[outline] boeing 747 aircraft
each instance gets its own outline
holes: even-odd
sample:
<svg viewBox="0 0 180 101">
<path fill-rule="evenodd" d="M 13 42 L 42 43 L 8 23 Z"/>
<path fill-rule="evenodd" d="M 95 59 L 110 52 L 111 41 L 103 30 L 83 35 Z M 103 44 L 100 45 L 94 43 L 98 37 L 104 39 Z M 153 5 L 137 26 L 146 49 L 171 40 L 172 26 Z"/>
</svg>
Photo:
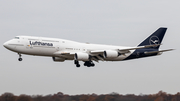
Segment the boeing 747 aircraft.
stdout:
<svg viewBox="0 0 180 101">
<path fill-rule="evenodd" d="M 45 56 L 52 57 L 53 61 L 59 62 L 63 62 L 66 60 L 74 60 L 74 65 L 75 63 L 76 67 L 80 67 L 79 61 L 83 61 L 84 62 L 84 66 L 91 67 L 95 66 L 96 65 L 92 62 L 95 61 L 97 62 L 102 61 L 119 61 L 133 59 L 146 57 L 159 55 L 164 52 L 173 50 L 174 49 L 160 50 L 159 49 L 167 28 L 160 28 L 156 31 L 141 43 L 136 47 L 130 47 L 118 46 L 106 45 L 94 44 L 82 43 L 63 39 L 53 38 L 38 37 L 28 36 L 16 36 L 15 38 L 8 41 L 3 44 L 4 47 L 14 52 L 18 53 L 19 57 L 18 61 L 22 61 L 21 54 L 33 55 L 40 56 Z"/>
</svg>

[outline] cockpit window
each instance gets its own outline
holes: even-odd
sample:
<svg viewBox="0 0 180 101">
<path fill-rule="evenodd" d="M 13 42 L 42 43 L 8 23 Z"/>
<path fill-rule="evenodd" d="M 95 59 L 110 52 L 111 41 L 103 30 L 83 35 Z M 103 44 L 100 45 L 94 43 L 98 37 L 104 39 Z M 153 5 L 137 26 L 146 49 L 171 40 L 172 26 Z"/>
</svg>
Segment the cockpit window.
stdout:
<svg viewBox="0 0 180 101">
<path fill-rule="evenodd" d="M 19 39 L 19 37 L 15 37 L 15 39 Z"/>
</svg>

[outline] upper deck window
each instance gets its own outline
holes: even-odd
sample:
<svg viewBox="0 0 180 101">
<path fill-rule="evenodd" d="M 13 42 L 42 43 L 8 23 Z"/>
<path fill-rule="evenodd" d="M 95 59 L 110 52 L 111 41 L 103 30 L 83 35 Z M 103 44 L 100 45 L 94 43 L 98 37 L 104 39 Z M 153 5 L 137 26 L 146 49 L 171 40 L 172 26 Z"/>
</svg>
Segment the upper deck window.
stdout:
<svg viewBox="0 0 180 101">
<path fill-rule="evenodd" d="M 15 39 L 19 39 L 19 37 L 15 37 Z"/>
</svg>

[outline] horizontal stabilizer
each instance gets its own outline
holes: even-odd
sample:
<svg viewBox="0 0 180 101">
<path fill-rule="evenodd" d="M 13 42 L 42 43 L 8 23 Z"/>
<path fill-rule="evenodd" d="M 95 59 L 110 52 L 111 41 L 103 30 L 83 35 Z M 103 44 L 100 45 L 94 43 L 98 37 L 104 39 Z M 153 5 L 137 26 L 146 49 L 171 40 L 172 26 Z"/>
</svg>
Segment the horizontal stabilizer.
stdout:
<svg viewBox="0 0 180 101">
<path fill-rule="evenodd" d="M 153 54 L 162 52 L 171 51 L 175 49 L 169 49 L 167 50 L 156 51 L 148 52 L 143 52 L 146 54 Z"/>
</svg>

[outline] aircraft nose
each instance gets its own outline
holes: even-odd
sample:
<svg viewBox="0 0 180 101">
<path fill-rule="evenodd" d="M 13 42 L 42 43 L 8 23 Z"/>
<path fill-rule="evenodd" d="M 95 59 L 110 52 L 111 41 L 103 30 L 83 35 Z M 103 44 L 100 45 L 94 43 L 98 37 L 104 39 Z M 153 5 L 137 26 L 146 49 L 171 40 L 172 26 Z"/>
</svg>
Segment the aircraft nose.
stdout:
<svg viewBox="0 0 180 101">
<path fill-rule="evenodd" d="M 4 43 L 3 45 L 6 49 L 14 51 L 14 50 L 16 46 L 16 42 L 15 44 L 16 40 L 15 42 L 12 38 L 12 40 L 10 40 Z"/>
<path fill-rule="evenodd" d="M 13 48 L 12 47 L 10 44 L 12 43 L 12 40 L 10 40 L 6 42 L 2 45 L 6 48 L 9 49 Z"/>
<path fill-rule="evenodd" d="M 6 48 L 8 47 L 8 42 L 6 42 L 2 45 Z"/>
</svg>

